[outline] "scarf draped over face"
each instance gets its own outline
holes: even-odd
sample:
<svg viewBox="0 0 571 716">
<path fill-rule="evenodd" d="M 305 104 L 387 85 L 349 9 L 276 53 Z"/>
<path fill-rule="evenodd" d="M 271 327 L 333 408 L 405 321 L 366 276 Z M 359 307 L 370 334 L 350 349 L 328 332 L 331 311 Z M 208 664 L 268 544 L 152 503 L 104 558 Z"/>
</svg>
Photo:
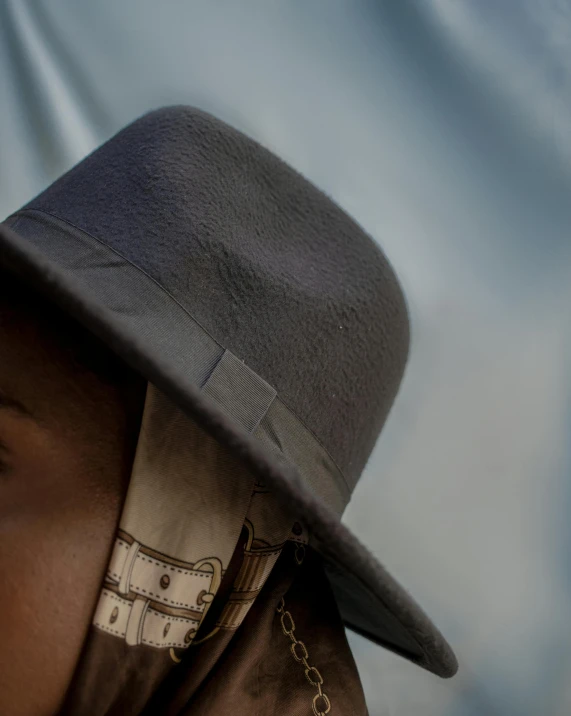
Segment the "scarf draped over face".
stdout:
<svg viewBox="0 0 571 716">
<path fill-rule="evenodd" d="M 312 551 L 306 530 L 243 465 L 149 383 L 132 474 L 117 533 L 88 636 L 61 714 L 66 716 L 243 715 L 367 714 L 363 693 L 338 610 L 318 555 Z"/>
</svg>

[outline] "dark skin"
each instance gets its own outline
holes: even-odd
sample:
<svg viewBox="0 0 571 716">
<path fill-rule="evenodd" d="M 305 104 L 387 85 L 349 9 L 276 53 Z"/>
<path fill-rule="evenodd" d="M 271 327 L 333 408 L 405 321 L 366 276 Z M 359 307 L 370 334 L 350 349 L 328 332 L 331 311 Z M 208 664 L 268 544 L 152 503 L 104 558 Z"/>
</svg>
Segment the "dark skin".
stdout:
<svg viewBox="0 0 571 716">
<path fill-rule="evenodd" d="M 27 296 L 24 302 L 4 287 L 0 294 L 0 575 L 0 713 L 15 716 L 52 716 L 60 709 L 87 634 L 105 572 L 130 475 L 143 406 L 146 382 L 109 354 L 105 354 L 106 378 L 77 360 L 69 335 L 76 329 L 50 309 L 46 313 L 42 303 Z M 93 356 L 100 348 L 80 340 L 83 351 Z"/>
</svg>

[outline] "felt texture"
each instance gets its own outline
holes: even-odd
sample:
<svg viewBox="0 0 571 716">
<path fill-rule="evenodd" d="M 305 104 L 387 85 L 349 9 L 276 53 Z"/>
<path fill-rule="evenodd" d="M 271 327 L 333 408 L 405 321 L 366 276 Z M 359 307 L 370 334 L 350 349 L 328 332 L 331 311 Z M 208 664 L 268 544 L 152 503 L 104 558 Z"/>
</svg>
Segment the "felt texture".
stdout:
<svg viewBox="0 0 571 716">
<path fill-rule="evenodd" d="M 234 353 L 280 393 L 280 397 L 327 449 L 353 488 L 367 461 L 396 394 L 406 362 L 409 338 L 406 305 L 392 268 L 376 243 L 342 210 L 313 185 L 255 141 L 202 111 L 186 107 L 173 107 L 151 112 L 126 128 L 27 205 L 64 219 L 108 244 L 164 286 L 220 344 Z"/>
</svg>

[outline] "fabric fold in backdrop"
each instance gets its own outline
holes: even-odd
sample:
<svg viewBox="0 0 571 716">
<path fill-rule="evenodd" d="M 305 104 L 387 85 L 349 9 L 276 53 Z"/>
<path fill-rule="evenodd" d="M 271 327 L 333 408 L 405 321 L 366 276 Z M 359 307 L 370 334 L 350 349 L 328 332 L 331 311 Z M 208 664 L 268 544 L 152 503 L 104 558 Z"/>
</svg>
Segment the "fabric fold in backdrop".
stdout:
<svg viewBox="0 0 571 716">
<path fill-rule="evenodd" d="M 282 508 L 264 485 L 256 481 L 239 461 L 149 383 L 131 478 L 115 541 L 89 633 L 62 714 L 89 716 L 135 716 L 139 714 L 249 714 L 253 713 L 326 714 L 335 703 L 337 713 L 366 714 L 363 692 L 338 610 L 318 556 L 312 553 L 304 526 Z"/>
</svg>

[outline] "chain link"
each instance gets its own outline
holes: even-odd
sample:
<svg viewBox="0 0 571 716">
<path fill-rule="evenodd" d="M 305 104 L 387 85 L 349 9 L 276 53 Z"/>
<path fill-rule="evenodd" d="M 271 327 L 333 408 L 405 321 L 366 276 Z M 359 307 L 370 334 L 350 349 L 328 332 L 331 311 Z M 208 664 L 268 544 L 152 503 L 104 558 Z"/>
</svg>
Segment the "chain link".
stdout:
<svg viewBox="0 0 571 716">
<path fill-rule="evenodd" d="M 322 688 L 324 682 L 323 678 L 317 668 L 308 664 L 309 656 L 305 643 L 295 637 L 295 623 L 290 612 L 285 609 L 285 603 L 283 597 L 276 611 L 280 616 L 281 627 L 283 632 L 292 642 L 290 648 L 294 659 L 302 664 L 305 669 L 305 676 L 310 685 L 316 688 L 317 692 L 313 698 L 312 703 L 312 709 L 315 716 L 325 716 L 331 711 L 331 704 L 328 697 Z"/>
</svg>

